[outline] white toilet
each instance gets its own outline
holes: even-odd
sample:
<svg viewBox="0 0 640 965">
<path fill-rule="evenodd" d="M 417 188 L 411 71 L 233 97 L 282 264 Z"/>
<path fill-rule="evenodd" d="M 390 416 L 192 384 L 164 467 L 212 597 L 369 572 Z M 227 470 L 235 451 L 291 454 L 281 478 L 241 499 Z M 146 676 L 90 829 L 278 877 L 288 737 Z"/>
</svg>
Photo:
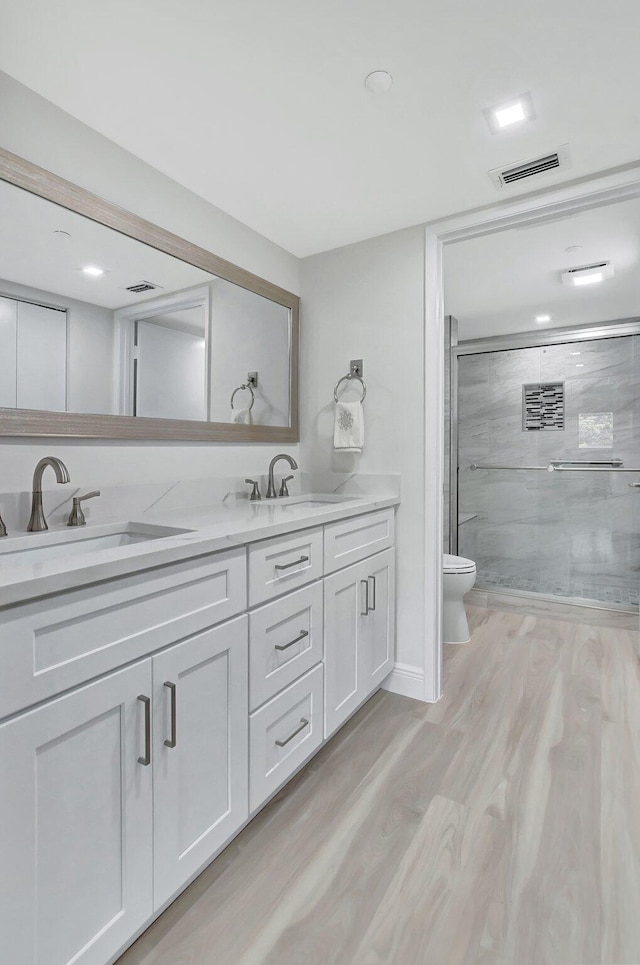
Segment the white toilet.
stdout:
<svg viewBox="0 0 640 965">
<path fill-rule="evenodd" d="M 463 600 L 464 596 L 474 586 L 476 579 L 476 565 L 474 561 L 461 557 L 445 554 L 443 555 L 443 637 L 445 643 L 467 643 L 470 639 L 470 633 Z"/>
</svg>

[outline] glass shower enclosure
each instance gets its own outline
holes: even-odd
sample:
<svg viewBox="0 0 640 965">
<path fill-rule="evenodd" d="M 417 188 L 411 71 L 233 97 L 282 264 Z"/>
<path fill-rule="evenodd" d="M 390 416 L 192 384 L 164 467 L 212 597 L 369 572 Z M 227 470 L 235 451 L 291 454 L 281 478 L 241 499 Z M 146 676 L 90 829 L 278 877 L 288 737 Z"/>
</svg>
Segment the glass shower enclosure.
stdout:
<svg viewBox="0 0 640 965">
<path fill-rule="evenodd" d="M 477 561 L 477 587 L 499 591 L 538 594 L 584 603 L 633 609 L 638 607 L 640 575 L 640 334 L 616 335 L 595 338 L 595 329 L 572 340 L 504 349 L 496 338 L 477 343 L 464 343 L 453 351 L 457 380 L 457 517 L 450 530 L 452 552 Z M 596 332 L 608 334 L 603 325 Z"/>
</svg>

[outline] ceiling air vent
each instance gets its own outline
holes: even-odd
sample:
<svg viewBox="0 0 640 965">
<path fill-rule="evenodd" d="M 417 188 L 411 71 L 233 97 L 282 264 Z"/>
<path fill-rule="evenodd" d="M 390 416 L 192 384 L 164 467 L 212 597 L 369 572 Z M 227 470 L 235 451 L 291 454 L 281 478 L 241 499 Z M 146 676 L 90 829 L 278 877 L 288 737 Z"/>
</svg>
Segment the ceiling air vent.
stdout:
<svg viewBox="0 0 640 965">
<path fill-rule="evenodd" d="M 130 292 L 138 294 L 143 293 L 157 289 L 162 287 L 158 285 L 145 280 L 144 280 L 127 287 L 126 290 Z"/>
<path fill-rule="evenodd" d="M 541 156 L 520 161 L 505 168 L 497 168 L 489 171 L 489 175 L 494 184 L 500 189 L 520 182 L 526 179 L 556 170 L 562 167 L 569 167 L 571 163 L 568 143 L 554 151 Z"/>
</svg>

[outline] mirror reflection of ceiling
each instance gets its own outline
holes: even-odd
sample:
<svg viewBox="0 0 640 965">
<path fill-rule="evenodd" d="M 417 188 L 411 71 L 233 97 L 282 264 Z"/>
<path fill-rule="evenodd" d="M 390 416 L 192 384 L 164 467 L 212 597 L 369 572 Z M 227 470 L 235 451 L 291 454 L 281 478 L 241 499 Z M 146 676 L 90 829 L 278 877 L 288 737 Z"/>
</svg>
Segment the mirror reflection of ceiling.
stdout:
<svg viewBox="0 0 640 965">
<path fill-rule="evenodd" d="M 215 277 L 202 270 L 10 184 L 0 180 L 0 232 L 3 242 L 0 248 L 0 279 L 107 308 L 116 309 L 140 303 L 147 299 L 192 287 Z M 143 280 L 159 285 L 157 289 L 141 294 L 130 293 L 126 288 Z M 81 271 L 84 266 L 97 266 L 104 269 L 103 275 L 92 277 Z"/>
<path fill-rule="evenodd" d="M 533 226 L 524 226 L 446 246 L 444 255 L 445 311 L 458 319 L 461 340 L 543 329 L 582 325 L 640 316 L 640 199 L 632 199 Z M 565 270 L 604 261 L 612 262 L 615 276 L 596 285 L 569 287 L 562 283 L 561 274 Z M 552 320 L 542 325 L 536 323 L 535 315 L 550 315 Z"/>
</svg>

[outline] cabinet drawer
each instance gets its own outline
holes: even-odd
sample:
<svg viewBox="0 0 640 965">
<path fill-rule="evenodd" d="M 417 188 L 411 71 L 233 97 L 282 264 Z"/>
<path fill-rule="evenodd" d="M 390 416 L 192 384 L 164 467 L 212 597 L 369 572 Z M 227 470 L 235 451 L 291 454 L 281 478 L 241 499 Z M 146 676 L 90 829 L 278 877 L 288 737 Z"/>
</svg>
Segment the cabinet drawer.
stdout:
<svg viewBox="0 0 640 965">
<path fill-rule="evenodd" d="M 250 810 L 254 811 L 321 745 L 323 737 L 323 666 L 319 665 L 250 716 Z"/>
<path fill-rule="evenodd" d="M 394 545 L 395 525 L 395 511 L 391 508 L 381 511 L 355 517 L 325 526 L 324 532 L 324 572 L 329 574 L 368 557 Z"/>
<path fill-rule="evenodd" d="M 0 718 L 33 704 L 238 614 L 246 608 L 246 582 L 245 549 L 241 548 L 205 556 L 71 591 L 3 610 L 0 619 L 0 657 L 3 669 L 0 679 Z"/>
<path fill-rule="evenodd" d="M 265 602 L 277 596 L 320 578 L 323 572 L 323 542 L 322 529 L 318 527 L 287 536 L 272 538 L 249 547 L 249 597 L 251 606 Z"/>
<path fill-rule="evenodd" d="M 317 582 L 259 608 L 250 615 L 250 660 L 249 667 L 250 709 L 253 710 L 306 672 L 322 659 L 323 645 L 323 582 Z"/>
</svg>

